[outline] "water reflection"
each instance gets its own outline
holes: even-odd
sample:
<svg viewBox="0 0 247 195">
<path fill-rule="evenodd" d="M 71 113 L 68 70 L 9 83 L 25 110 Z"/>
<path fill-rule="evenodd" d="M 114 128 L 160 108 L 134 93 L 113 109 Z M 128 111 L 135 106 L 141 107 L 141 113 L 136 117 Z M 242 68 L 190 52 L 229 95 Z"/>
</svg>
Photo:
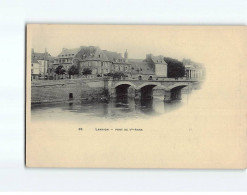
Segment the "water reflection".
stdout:
<svg viewBox="0 0 247 195">
<path fill-rule="evenodd" d="M 119 97 L 106 103 L 92 102 L 75 102 L 59 103 L 36 105 L 32 105 L 32 120 L 69 120 L 86 121 L 101 120 L 124 119 L 152 117 L 157 115 L 164 114 L 168 113 L 186 104 L 188 98 L 186 93 L 182 95 L 182 100 L 178 101 L 173 101 L 169 103 L 165 103 L 163 100 L 163 96 L 154 96 L 154 98 L 149 100 L 136 100 L 125 96 Z"/>
</svg>

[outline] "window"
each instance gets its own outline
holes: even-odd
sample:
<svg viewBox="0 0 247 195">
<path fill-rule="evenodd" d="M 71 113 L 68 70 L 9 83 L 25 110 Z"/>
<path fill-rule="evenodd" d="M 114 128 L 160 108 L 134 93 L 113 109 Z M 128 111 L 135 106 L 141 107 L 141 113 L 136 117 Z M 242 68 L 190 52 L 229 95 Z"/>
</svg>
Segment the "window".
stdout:
<svg viewBox="0 0 247 195">
<path fill-rule="evenodd" d="M 33 73 L 33 68 L 31 71 L 32 75 Z"/>
<path fill-rule="evenodd" d="M 97 73 L 97 69 L 93 69 L 92 72 L 92 74 L 96 74 Z"/>
<path fill-rule="evenodd" d="M 73 93 L 69 93 L 69 99 L 73 99 Z"/>
<path fill-rule="evenodd" d="M 125 71 L 129 70 L 128 69 L 128 66 L 125 66 Z"/>
<path fill-rule="evenodd" d="M 32 66 L 33 68 L 33 63 Z"/>
</svg>

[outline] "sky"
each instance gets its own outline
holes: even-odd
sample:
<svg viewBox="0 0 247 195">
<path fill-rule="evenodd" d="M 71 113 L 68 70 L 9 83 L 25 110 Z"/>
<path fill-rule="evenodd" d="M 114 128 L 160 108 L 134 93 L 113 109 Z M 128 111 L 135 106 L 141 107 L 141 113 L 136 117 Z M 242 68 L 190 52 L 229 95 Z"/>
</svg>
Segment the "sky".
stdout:
<svg viewBox="0 0 247 195">
<path fill-rule="evenodd" d="M 62 48 L 77 48 L 80 46 L 98 46 L 102 49 L 118 52 L 123 54 L 127 48 L 129 54 L 129 58 L 134 59 L 140 59 L 145 58 L 146 54 L 151 53 L 154 55 L 162 55 L 179 59 L 186 58 L 192 58 L 196 60 L 204 60 L 202 59 L 198 50 L 203 50 L 199 47 L 203 47 L 203 42 L 207 36 L 200 31 L 204 31 L 197 27 L 167 26 L 149 25 L 151 26 L 133 25 L 59 25 L 39 25 L 34 28 L 32 43 L 32 47 L 38 52 L 43 52 L 46 48 L 51 55 L 56 56 L 61 52 Z"/>
</svg>

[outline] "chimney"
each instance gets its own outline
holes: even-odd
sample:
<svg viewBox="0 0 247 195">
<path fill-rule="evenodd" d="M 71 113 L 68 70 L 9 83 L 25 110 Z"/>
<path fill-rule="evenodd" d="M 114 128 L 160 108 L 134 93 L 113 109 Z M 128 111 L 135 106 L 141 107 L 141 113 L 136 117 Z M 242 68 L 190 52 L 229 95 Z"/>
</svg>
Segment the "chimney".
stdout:
<svg viewBox="0 0 247 195">
<path fill-rule="evenodd" d="M 127 48 L 124 54 L 124 58 L 126 63 L 128 60 L 128 53 Z"/>
<path fill-rule="evenodd" d="M 45 48 L 45 53 L 47 53 L 47 48 Z"/>
<path fill-rule="evenodd" d="M 34 48 L 31 49 L 32 54 L 34 54 Z"/>
<path fill-rule="evenodd" d="M 146 60 L 150 60 L 152 58 L 152 54 L 146 54 Z"/>
</svg>

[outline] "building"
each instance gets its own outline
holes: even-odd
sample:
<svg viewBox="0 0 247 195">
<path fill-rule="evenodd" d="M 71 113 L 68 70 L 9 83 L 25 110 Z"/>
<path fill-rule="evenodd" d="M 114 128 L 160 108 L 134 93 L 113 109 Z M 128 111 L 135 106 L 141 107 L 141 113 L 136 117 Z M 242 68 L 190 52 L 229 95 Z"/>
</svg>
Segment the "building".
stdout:
<svg viewBox="0 0 247 195">
<path fill-rule="evenodd" d="M 191 61 L 190 59 L 183 59 L 182 61 L 185 67 L 186 74 L 186 78 L 189 79 L 203 79 L 205 76 L 205 69 L 203 64 Z"/>
<path fill-rule="evenodd" d="M 128 61 L 131 65 L 132 69 L 131 76 L 131 78 L 135 79 L 144 80 L 151 80 L 155 78 L 155 71 L 153 66 L 145 60 L 139 59 L 129 59 Z"/>
<path fill-rule="evenodd" d="M 63 48 L 61 53 L 56 57 L 55 56 L 53 64 L 54 68 L 58 67 L 60 65 L 62 65 L 67 72 L 69 68 L 70 67 L 75 63 L 74 60 L 76 56 L 80 50 L 82 48 L 71 49 Z"/>
<path fill-rule="evenodd" d="M 104 55 L 106 56 L 110 63 L 110 71 L 111 73 L 120 72 L 126 75 L 126 76 L 130 76 L 131 74 L 131 64 L 126 61 L 128 61 L 127 56 L 128 58 L 128 54 L 127 49 L 124 55 L 125 56 L 124 59 L 120 53 L 118 53 L 105 50 L 103 50 Z"/>
<path fill-rule="evenodd" d="M 139 59 L 129 59 L 128 62 L 129 63 L 131 64 L 132 70 L 132 77 L 134 78 L 138 78 L 139 80 L 143 79 L 146 80 L 150 80 L 162 78 L 166 78 L 167 76 L 167 64 L 164 60 L 164 57 L 160 55 L 161 56 L 154 56 L 151 54 L 147 54 L 146 57 L 147 58 L 143 60 Z"/>
<path fill-rule="evenodd" d="M 31 80 L 36 79 L 39 77 L 40 73 L 40 63 L 36 60 L 38 59 L 32 58 L 31 61 Z"/>
<path fill-rule="evenodd" d="M 147 54 L 145 60 L 137 59 L 128 59 L 128 53 L 127 48 L 124 54 L 124 57 L 119 53 L 106 50 L 102 50 L 98 47 L 94 46 L 82 46 L 79 48 L 73 49 L 69 49 L 63 48 L 61 53 L 54 59 L 53 68 L 54 69 L 61 65 L 65 69 L 68 75 L 69 68 L 73 65 L 77 67 L 79 71 L 79 75 L 90 78 L 100 77 L 113 74 L 117 72 L 121 73 L 125 75 L 125 77 L 132 78 L 146 79 L 163 78 L 167 78 L 167 64 L 164 60 L 164 56 L 154 56 L 151 54 Z M 84 69 L 91 69 L 91 74 L 84 75 Z"/>
<path fill-rule="evenodd" d="M 34 70 L 35 74 L 39 75 L 39 78 L 44 78 L 48 76 L 49 71 L 48 71 L 51 66 L 52 68 L 53 60 L 52 56 L 48 53 L 46 49 L 44 53 L 41 53 L 35 52 L 33 48 L 32 47 L 32 52 L 31 56 L 32 62 L 33 72 Z M 39 72 L 37 73 L 38 69 L 37 71 L 39 65 Z"/>
<path fill-rule="evenodd" d="M 164 56 L 160 55 L 161 56 L 154 56 L 151 54 L 147 54 L 146 57 L 146 61 L 153 66 L 154 71 L 158 78 L 159 77 L 163 78 L 167 77 L 167 64 L 164 60 Z"/>
<path fill-rule="evenodd" d="M 79 71 L 82 75 L 85 68 L 88 68 L 92 70 L 92 75 L 90 76 L 96 77 L 94 76 L 100 77 L 104 75 L 106 75 L 110 73 L 121 72 L 125 74 L 126 76 L 130 75 L 131 71 L 131 66 L 130 64 L 126 62 L 126 58 L 125 60 L 120 53 L 104 50 L 102 50 L 98 47 L 92 46 L 88 46 L 90 47 L 81 47 L 81 49 L 78 53 L 76 57 L 79 59 Z"/>
<path fill-rule="evenodd" d="M 67 72 L 72 65 L 75 65 L 79 70 L 79 74 L 83 76 L 83 70 L 86 68 L 91 70 L 92 74 L 87 76 L 90 77 L 100 77 L 109 73 L 122 72 L 128 75 L 131 73 L 131 69 L 130 64 L 126 63 L 126 58 L 128 55 L 126 50 L 125 57 L 123 59 L 122 55 L 116 52 L 113 52 L 105 50 L 101 50 L 99 47 L 91 46 L 85 47 L 87 46 L 81 46 L 80 48 L 74 49 L 69 49 L 63 48 L 62 52 L 54 59 L 54 63 L 53 64 L 55 69 L 58 65 L 62 65 Z"/>
</svg>

